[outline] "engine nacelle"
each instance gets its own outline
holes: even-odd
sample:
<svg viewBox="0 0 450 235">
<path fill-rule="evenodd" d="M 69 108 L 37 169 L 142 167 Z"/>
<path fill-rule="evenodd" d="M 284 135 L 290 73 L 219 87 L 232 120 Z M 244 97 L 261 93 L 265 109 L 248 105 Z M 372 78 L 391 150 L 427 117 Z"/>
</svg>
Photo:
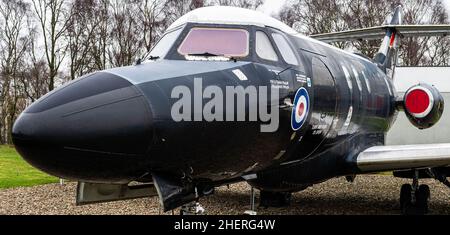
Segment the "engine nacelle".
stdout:
<svg viewBox="0 0 450 235">
<path fill-rule="evenodd" d="M 408 118 L 413 125 L 420 129 L 425 129 L 430 128 L 440 121 L 444 110 L 444 99 L 440 92 L 433 86 L 425 84 L 419 84 L 409 89 L 406 93 L 403 100 L 403 108 Z"/>
</svg>

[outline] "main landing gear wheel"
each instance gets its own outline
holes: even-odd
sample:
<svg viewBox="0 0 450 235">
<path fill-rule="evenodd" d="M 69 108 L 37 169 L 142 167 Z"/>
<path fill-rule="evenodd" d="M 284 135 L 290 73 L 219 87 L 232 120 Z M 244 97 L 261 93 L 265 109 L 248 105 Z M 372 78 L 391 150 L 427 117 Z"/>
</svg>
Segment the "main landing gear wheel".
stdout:
<svg viewBox="0 0 450 235">
<path fill-rule="evenodd" d="M 419 185 L 418 177 L 418 173 L 416 173 L 414 179 L 413 185 L 406 184 L 402 186 L 401 191 L 400 198 L 400 202 L 402 214 L 407 215 L 423 215 L 429 213 L 429 208 L 430 194 L 431 196 L 429 185 Z"/>
<path fill-rule="evenodd" d="M 421 214 L 425 214 L 429 213 L 429 203 L 431 195 L 429 186 L 427 185 L 421 185 L 416 193 L 416 205 L 421 213 Z"/>
<path fill-rule="evenodd" d="M 275 192 L 261 191 L 260 196 L 260 207 L 265 208 L 273 207 L 274 208 L 280 208 L 290 206 L 292 198 L 292 193 L 284 192 Z"/>
</svg>

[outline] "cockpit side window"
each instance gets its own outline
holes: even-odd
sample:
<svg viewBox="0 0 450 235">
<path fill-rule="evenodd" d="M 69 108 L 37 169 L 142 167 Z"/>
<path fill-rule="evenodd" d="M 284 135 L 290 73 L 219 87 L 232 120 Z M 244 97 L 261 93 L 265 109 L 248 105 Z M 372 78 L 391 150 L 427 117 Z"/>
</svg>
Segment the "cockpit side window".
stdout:
<svg viewBox="0 0 450 235">
<path fill-rule="evenodd" d="M 179 36 L 182 30 L 183 29 L 179 29 L 168 33 L 164 35 L 152 50 L 150 53 L 150 56 L 156 58 L 164 58 L 172 47 Z"/>
<path fill-rule="evenodd" d="M 256 34 L 256 52 L 258 56 L 262 59 L 272 61 L 278 61 L 278 56 L 269 38 L 265 33 L 261 31 L 257 31 Z"/>
<path fill-rule="evenodd" d="M 177 51 L 182 55 L 213 55 L 231 57 L 246 57 L 249 53 L 249 35 L 248 31 L 241 29 L 219 28 L 192 28 Z"/>
<path fill-rule="evenodd" d="M 299 62 L 294 52 L 288 42 L 282 35 L 277 33 L 273 33 L 272 35 L 275 42 L 283 58 L 286 62 L 287 63 L 292 65 L 299 66 Z"/>
</svg>

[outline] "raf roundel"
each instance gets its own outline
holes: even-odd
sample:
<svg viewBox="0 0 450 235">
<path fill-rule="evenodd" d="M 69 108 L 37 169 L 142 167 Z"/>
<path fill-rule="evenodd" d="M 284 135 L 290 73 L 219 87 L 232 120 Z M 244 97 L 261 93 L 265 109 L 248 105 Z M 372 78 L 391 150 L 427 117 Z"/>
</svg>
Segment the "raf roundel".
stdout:
<svg viewBox="0 0 450 235">
<path fill-rule="evenodd" d="M 308 117 L 310 108 L 310 101 L 308 91 L 304 88 L 300 88 L 302 89 L 299 89 L 295 97 L 294 103 L 294 107 L 292 113 L 291 124 L 294 131 L 297 131 L 302 128 L 305 122 Z"/>
</svg>

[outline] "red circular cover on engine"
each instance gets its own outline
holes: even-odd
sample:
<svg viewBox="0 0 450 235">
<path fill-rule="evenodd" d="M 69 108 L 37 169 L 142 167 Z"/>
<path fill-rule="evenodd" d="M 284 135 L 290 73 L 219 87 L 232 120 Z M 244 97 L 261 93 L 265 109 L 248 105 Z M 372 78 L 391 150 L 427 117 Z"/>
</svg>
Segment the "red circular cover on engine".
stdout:
<svg viewBox="0 0 450 235">
<path fill-rule="evenodd" d="M 430 104 L 430 98 L 426 91 L 420 89 L 416 89 L 416 90 L 411 91 L 407 96 L 405 100 L 405 104 L 408 111 L 412 114 L 421 114 L 423 113 L 429 108 Z"/>
</svg>

